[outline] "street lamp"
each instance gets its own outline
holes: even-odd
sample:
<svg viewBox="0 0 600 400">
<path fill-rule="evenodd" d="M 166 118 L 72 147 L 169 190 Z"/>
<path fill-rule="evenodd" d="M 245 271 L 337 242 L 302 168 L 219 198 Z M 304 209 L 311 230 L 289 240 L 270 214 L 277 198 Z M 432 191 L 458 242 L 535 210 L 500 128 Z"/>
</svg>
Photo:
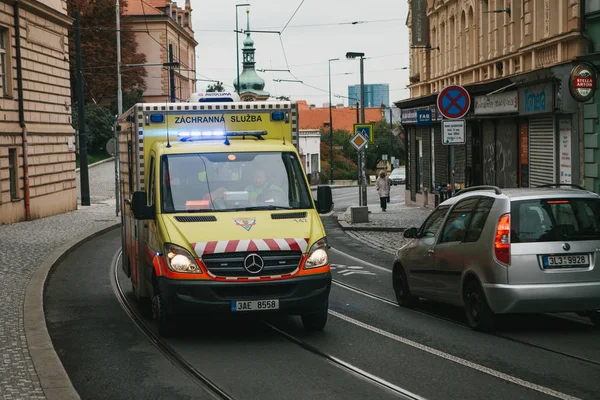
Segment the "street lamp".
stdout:
<svg viewBox="0 0 600 400">
<path fill-rule="evenodd" d="M 365 167 L 366 160 L 364 147 L 359 154 L 360 185 L 359 186 L 359 206 L 367 206 L 366 174 Z M 361 112 L 361 123 L 365 123 L 364 90 L 364 59 L 365 53 L 361 52 L 346 52 L 346 58 L 350 59 L 360 58 L 360 88 L 361 94 L 360 98 Z"/>
<path fill-rule="evenodd" d="M 330 184 L 333 184 L 333 138 L 332 115 L 332 101 L 331 94 L 332 96 L 331 85 L 331 61 L 336 61 L 340 58 L 332 58 L 328 60 L 328 65 L 329 87 L 329 119 L 330 117 L 329 123 L 330 135 L 329 139 L 330 149 Z"/>
<path fill-rule="evenodd" d="M 236 90 L 239 94 L 239 74 L 240 76 L 239 67 L 239 37 L 238 39 L 239 34 L 238 21 L 238 7 L 245 6 L 250 6 L 249 2 L 243 4 L 237 4 L 235 5 L 236 11 L 236 30 L 235 28 L 236 36 L 236 61 L 237 59 L 236 67 L 236 71 L 237 71 L 235 87 Z"/>
</svg>

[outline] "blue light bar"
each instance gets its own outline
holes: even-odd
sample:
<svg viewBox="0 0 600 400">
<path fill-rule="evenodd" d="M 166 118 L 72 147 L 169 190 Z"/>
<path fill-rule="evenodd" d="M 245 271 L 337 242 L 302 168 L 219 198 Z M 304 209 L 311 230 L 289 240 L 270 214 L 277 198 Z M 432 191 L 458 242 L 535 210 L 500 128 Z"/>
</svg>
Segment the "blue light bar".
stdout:
<svg viewBox="0 0 600 400">
<path fill-rule="evenodd" d="M 164 115 L 162 114 L 151 114 L 150 117 L 150 121 L 153 123 L 163 123 L 164 121 Z"/>
<path fill-rule="evenodd" d="M 285 113 L 282 111 L 276 111 L 271 113 L 271 120 L 274 121 L 283 121 L 285 118 Z"/>
</svg>

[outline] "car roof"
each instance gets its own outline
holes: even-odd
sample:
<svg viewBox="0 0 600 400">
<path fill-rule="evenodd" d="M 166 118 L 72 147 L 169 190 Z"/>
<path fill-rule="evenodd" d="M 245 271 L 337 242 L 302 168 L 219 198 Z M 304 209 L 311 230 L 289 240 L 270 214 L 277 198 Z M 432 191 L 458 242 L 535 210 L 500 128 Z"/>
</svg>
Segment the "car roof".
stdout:
<svg viewBox="0 0 600 400">
<path fill-rule="evenodd" d="M 563 188 L 549 187 L 547 188 L 526 188 L 500 189 L 502 194 L 496 194 L 493 189 L 485 189 L 472 191 L 452 197 L 440 204 L 451 206 L 463 199 L 475 196 L 484 196 L 496 198 L 507 198 L 511 201 L 545 198 L 570 197 L 587 198 L 599 199 L 600 195 L 596 193 L 584 190 L 573 188 Z"/>
</svg>

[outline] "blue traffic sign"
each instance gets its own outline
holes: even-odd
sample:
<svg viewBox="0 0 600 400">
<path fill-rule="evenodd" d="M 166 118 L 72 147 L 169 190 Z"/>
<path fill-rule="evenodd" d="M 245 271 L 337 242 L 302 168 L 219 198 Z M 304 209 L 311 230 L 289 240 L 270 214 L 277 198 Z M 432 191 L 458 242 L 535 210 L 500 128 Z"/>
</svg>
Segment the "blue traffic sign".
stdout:
<svg viewBox="0 0 600 400">
<path fill-rule="evenodd" d="M 442 89 L 437 99 L 437 106 L 439 111 L 445 118 L 452 119 L 460 119 L 468 113 L 471 103 L 470 95 L 466 89 L 461 86 L 455 85 L 451 85 Z"/>
<path fill-rule="evenodd" d="M 369 143 L 373 143 L 374 141 L 373 128 L 373 124 L 371 123 L 367 123 L 365 124 L 354 124 L 354 134 L 360 134 L 367 139 Z"/>
<path fill-rule="evenodd" d="M 431 125 L 432 123 L 432 111 L 430 110 L 417 110 L 416 117 L 416 124 L 419 126 L 427 125 Z"/>
</svg>

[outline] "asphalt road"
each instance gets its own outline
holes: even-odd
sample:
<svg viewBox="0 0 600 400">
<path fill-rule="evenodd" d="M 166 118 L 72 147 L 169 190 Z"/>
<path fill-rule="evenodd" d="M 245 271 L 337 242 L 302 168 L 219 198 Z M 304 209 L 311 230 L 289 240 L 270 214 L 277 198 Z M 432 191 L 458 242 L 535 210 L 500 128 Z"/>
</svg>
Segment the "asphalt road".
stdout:
<svg viewBox="0 0 600 400">
<path fill-rule="evenodd" d="M 336 188 L 332 189 L 332 192 L 334 204 L 334 211 L 344 212 L 349 206 L 357 206 L 359 203 L 359 191 L 358 187 L 344 187 L 342 188 Z M 404 185 L 391 186 L 390 194 L 391 192 L 391 202 L 395 204 L 403 204 L 405 201 L 404 195 L 405 189 Z M 379 197 L 374 185 L 372 185 L 367 187 L 367 204 L 376 206 L 379 205 Z M 312 192 L 316 195 L 316 191 Z"/>
<path fill-rule="evenodd" d="M 591 326 L 581 321 L 546 315 L 524 318 L 510 318 L 498 335 L 476 333 L 465 326 L 461 310 L 425 301 L 413 311 L 395 305 L 391 283 L 392 256 L 366 247 L 340 231 L 331 218 L 324 218 L 330 243 L 334 280 L 330 300 L 330 314 L 327 327 L 323 333 L 305 334 L 298 317 L 268 319 L 271 324 L 316 348 L 383 381 L 428 399 L 535 399 L 539 398 L 582 399 L 599 398 L 600 364 L 600 333 Z M 116 229 L 82 246 L 64 259 L 48 281 L 45 300 L 49 332 L 60 357 L 82 399 L 208 398 L 196 382 L 167 361 L 126 315 L 115 296 L 110 283 L 111 263 L 120 246 L 119 233 Z M 192 321 L 181 328 L 179 337 L 166 342 L 188 362 L 205 374 L 234 398 L 245 399 L 361 399 L 383 399 L 395 397 L 394 393 L 323 358 L 282 337 L 260 321 Z M 130 285 L 121 273 L 118 278 L 129 293 Z"/>
</svg>

